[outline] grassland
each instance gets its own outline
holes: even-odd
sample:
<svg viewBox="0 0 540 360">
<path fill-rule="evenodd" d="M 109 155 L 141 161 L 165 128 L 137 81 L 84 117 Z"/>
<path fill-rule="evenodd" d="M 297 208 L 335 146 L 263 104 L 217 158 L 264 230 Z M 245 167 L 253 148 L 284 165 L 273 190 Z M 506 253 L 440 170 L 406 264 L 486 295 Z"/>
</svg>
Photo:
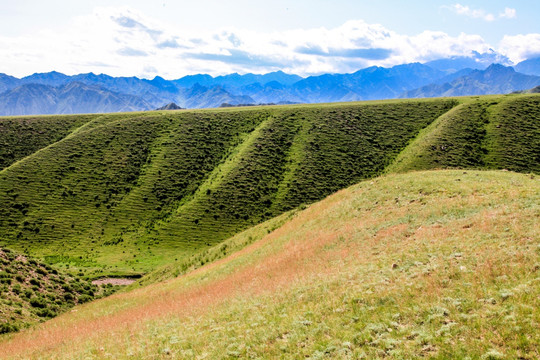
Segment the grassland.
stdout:
<svg viewBox="0 0 540 360">
<path fill-rule="evenodd" d="M 268 358 L 334 358 L 535 359 L 539 357 L 540 328 L 540 233 L 537 225 L 540 218 L 540 183 L 535 175 L 496 171 L 445 170 L 386 175 L 368 180 L 336 193 L 304 210 L 289 213 L 236 235 L 222 244 L 230 247 L 250 245 L 223 259 L 171 280 L 146 286 L 77 307 L 77 311 L 62 315 L 35 328 L 0 338 L 0 357 L 18 359 L 184 358 L 189 359 Z"/>
<path fill-rule="evenodd" d="M 45 117 L 27 117 L 5 118 L 0 121 L 0 169 L 4 169 L 19 160 L 34 153 L 39 150 L 60 140 L 68 135 L 73 131 L 91 120 L 96 116 L 73 115 L 71 116 Z"/>
<path fill-rule="evenodd" d="M 452 99 L 401 101 L 197 111 L 157 112 L 106 115 L 86 117 L 75 125 L 66 117 L 43 117 L 48 121 L 62 125 L 66 136 L 37 150 L 30 145 L 13 156 L 20 160 L 3 169 L 0 175 L 0 244 L 42 259 L 55 267 L 88 277 L 142 274 L 166 264 L 185 261 L 241 231 L 296 207 L 319 200 L 337 190 L 381 173 L 423 129 L 459 103 Z M 21 138 L 40 131 L 38 125 L 21 126 L 27 118 L 0 119 L 6 131 L 0 135 L 10 139 L 16 134 Z"/>
<path fill-rule="evenodd" d="M 78 304 L 112 292 L 113 288 L 97 288 L 87 281 L 96 277 L 147 274 L 121 293 L 77 308 L 40 326 L 0 338 L 0 358 L 315 358 L 538 358 L 539 297 L 540 239 L 536 224 L 540 218 L 540 121 L 540 95 L 522 95 L 184 111 L 0 119 L 0 245 L 19 251 L 0 250 L 0 332 L 11 332 L 57 315 Z M 475 171 L 469 169 L 503 169 L 525 173 Z M 450 168 L 463 170 L 397 173 Z M 314 202 L 364 179 L 360 184 Z"/>
<path fill-rule="evenodd" d="M 536 95 L 528 96 L 491 96 L 470 98 L 441 117 L 424 130 L 406 150 L 400 154 L 394 163 L 385 170 L 390 173 L 395 172 L 444 168 L 504 169 L 515 171 L 540 173 L 540 97 Z"/>
</svg>

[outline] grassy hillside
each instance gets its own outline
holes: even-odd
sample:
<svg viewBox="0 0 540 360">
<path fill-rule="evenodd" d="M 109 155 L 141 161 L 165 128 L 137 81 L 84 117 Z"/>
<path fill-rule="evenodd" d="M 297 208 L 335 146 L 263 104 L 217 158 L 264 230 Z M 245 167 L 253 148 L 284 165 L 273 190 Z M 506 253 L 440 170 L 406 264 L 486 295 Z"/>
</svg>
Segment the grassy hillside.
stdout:
<svg viewBox="0 0 540 360">
<path fill-rule="evenodd" d="M 71 132 L 96 117 L 95 115 L 75 115 L 71 116 L 43 117 L 45 116 L 27 117 L 3 118 L 0 122 L 0 170 L 5 168 L 17 161 L 35 152 L 40 149 L 60 140 L 66 136 Z"/>
<path fill-rule="evenodd" d="M 515 171 L 540 173 L 540 95 L 521 96 L 500 96 L 478 97 L 465 100 L 460 106 L 456 107 L 433 123 L 397 158 L 395 163 L 387 169 L 388 172 L 445 168 L 507 169 Z"/>
<path fill-rule="evenodd" d="M 47 263 L 91 276 L 147 272 L 161 265 L 184 260 L 244 229 L 303 204 L 318 200 L 337 190 L 381 173 L 420 131 L 458 103 L 451 99 L 422 100 L 197 111 L 159 112 L 104 115 L 89 119 L 62 139 L 38 150 L 0 172 L 0 244 L 44 259 Z M 25 118 L 0 120 L 7 129 L 17 128 L 13 121 L 25 122 Z M 1 138 L 14 130 L 0 133 Z"/>
<path fill-rule="evenodd" d="M 101 296 L 108 295 L 114 290 L 111 286 L 99 287 L 78 277 L 65 274 L 51 267 L 36 260 L 9 250 L 0 248 L 0 334 L 11 332 L 54 317 L 78 304 L 85 303 Z"/>
<path fill-rule="evenodd" d="M 239 252 L 180 277 L 80 306 L 77 312 L 65 314 L 37 327 L 0 339 L 0 357 L 18 359 L 184 358 L 188 359 L 257 358 L 410 358 L 533 359 L 539 357 L 540 327 L 540 257 L 538 221 L 540 217 L 540 183 L 536 176 L 507 172 L 453 171 L 415 172 L 372 179 L 341 191 L 305 209 L 237 235 L 226 242 L 229 247 L 250 242 L 253 237 L 261 238 Z"/>
</svg>

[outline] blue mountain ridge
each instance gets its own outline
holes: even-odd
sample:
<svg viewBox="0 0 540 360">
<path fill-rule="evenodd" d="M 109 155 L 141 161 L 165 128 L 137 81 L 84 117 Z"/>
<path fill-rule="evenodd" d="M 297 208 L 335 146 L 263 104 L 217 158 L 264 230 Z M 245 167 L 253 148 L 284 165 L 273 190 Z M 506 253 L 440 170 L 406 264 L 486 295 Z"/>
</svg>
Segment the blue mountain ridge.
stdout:
<svg viewBox="0 0 540 360">
<path fill-rule="evenodd" d="M 15 115 L 60 113 L 133 111 L 155 109 L 173 102 L 184 108 L 199 108 L 218 107 L 225 103 L 230 105 L 268 103 L 311 103 L 385 99 L 391 98 L 466 95 L 476 95 L 486 93 L 505 93 L 528 89 L 540 84 L 538 77 L 519 73 L 512 68 L 502 65 L 483 66 L 489 58 L 485 56 L 479 59 L 452 58 L 429 62 L 425 64 L 413 63 L 386 68 L 373 66 L 348 74 L 325 74 L 304 78 L 279 71 L 263 74 L 232 74 L 214 77 L 206 74 L 188 75 L 176 80 L 167 80 L 159 76 L 151 80 L 134 77 L 114 77 L 104 74 L 87 73 L 70 76 L 58 72 L 38 73 L 20 79 L 0 73 L 0 115 Z M 534 58 L 515 65 L 516 70 L 523 69 L 530 74 L 540 73 L 540 58 Z M 474 69 L 465 65 L 475 65 Z M 79 85 L 69 87 L 70 83 Z M 67 101 L 74 102 L 70 106 Z"/>
</svg>

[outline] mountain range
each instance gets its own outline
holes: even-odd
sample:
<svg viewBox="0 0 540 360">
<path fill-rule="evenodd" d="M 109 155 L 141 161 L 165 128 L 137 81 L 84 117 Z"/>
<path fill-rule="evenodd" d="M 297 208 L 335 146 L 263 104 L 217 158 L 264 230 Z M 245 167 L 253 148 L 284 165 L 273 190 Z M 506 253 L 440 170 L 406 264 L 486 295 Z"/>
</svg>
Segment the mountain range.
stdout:
<svg viewBox="0 0 540 360">
<path fill-rule="evenodd" d="M 190 75 L 174 80 L 167 80 L 158 76 L 151 80 L 134 77 L 114 77 L 103 74 L 98 75 L 91 73 L 70 76 L 58 72 L 38 73 L 20 79 L 6 74 L 0 74 L 0 115 L 61 114 L 119 112 L 152 110 L 173 102 L 184 108 L 213 108 L 223 105 L 286 103 L 308 103 L 337 102 L 399 98 L 452 96 L 508 93 L 532 88 L 540 84 L 540 58 L 527 59 L 513 67 L 487 62 L 500 60 L 506 64 L 505 59 L 455 57 L 455 58 L 435 60 L 424 64 L 414 63 L 399 65 L 389 68 L 372 66 L 349 74 L 323 74 L 306 78 L 278 71 L 262 75 L 252 74 L 241 75 L 237 73 L 215 77 L 205 74 Z"/>
<path fill-rule="evenodd" d="M 540 77 L 516 72 L 512 67 L 508 67 L 498 64 L 493 64 L 485 70 L 474 70 L 465 75 L 448 82 L 436 84 L 430 84 L 414 90 L 408 91 L 401 95 L 402 98 L 413 98 L 436 97 L 476 95 L 497 94 L 505 94 L 519 90 L 530 89 L 540 84 Z"/>
</svg>

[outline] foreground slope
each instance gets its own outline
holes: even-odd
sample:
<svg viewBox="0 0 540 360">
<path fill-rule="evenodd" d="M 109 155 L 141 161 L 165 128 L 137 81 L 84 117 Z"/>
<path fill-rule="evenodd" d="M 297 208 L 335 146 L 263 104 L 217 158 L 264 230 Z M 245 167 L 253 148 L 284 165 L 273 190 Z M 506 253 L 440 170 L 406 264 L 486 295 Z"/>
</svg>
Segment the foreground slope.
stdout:
<svg viewBox="0 0 540 360">
<path fill-rule="evenodd" d="M 105 115 L 91 118 L 60 140 L 39 148 L 29 155 L 24 148 L 13 158 L 21 158 L 0 172 L 0 244 L 43 258 L 49 263 L 74 270 L 83 269 L 93 276 L 147 272 L 160 265 L 184 258 L 221 241 L 244 229 L 305 203 L 314 202 L 335 191 L 381 173 L 420 131 L 456 105 L 457 101 L 450 99 L 423 100 L 199 111 L 155 112 Z M 16 129 L 26 118 L 0 120 L 9 131 L 3 133 L 35 132 L 41 124 Z"/>
<path fill-rule="evenodd" d="M 540 215 L 540 183 L 535 176 L 505 172 L 453 171 L 416 172 L 375 178 L 341 191 L 295 215 L 271 232 L 272 225 L 263 224 L 224 242 L 229 246 L 245 242 L 251 237 L 263 237 L 243 250 L 182 277 L 144 287 L 78 307 L 76 312 L 63 315 L 37 327 L 2 339 L 0 357 L 73 359 L 112 358 L 324 358 L 520 358 L 529 359 L 538 358 L 540 315 L 540 263 L 538 222 Z"/>
</svg>

